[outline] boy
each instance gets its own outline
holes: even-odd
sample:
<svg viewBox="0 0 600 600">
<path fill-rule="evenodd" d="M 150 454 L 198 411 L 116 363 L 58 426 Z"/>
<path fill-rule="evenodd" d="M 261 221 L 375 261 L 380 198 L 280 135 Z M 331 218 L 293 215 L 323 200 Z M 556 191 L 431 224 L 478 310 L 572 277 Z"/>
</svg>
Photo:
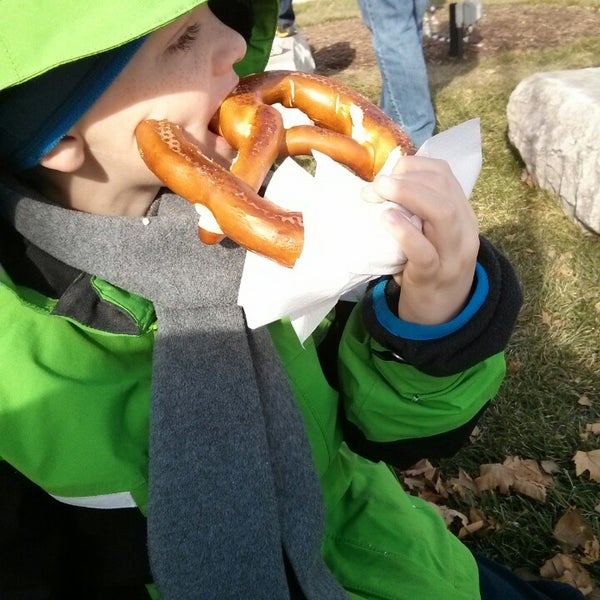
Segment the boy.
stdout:
<svg viewBox="0 0 600 600">
<path fill-rule="evenodd" d="M 403 275 L 381 280 L 356 307 L 341 306 L 301 348 L 286 322 L 248 332 L 235 301 L 243 252 L 226 244 L 207 248 L 196 241 L 194 208 L 165 192 L 138 156 L 133 130 L 142 118 L 166 118 L 180 124 L 203 150 L 227 166 L 232 150 L 207 128 L 210 118 L 237 80 L 233 64 L 241 74 L 264 67 L 275 26 L 277 3 L 186 0 L 105 1 L 85 10 L 74 0 L 23 2 L 3 2 L 0 110 L 0 317 L 2 321 L 0 397 L 0 598 L 10 598 L 188 598 L 480 598 L 546 596 L 493 594 L 489 568 L 448 532 L 432 507 L 403 493 L 385 462 L 402 465 L 458 447 L 499 387 L 504 371 L 502 353 L 520 306 L 520 292 L 511 268 L 487 241 L 478 239 L 476 219 L 445 163 L 412 157 L 399 162 L 393 175 L 373 184 L 376 195 L 401 203 L 424 220 L 423 234 L 404 222 L 389 222 L 408 258 Z"/>
</svg>

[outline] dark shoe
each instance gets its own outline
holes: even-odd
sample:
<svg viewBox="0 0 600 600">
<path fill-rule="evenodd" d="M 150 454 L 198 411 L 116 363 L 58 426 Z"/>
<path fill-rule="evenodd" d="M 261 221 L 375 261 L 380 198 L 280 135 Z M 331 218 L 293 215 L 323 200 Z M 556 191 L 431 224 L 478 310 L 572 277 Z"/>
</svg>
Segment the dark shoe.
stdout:
<svg viewBox="0 0 600 600">
<path fill-rule="evenodd" d="M 296 26 L 294 24 L 282 26 L 278 25 L 276 31 L 276 36 L 280 38 L 290 37 L 296 34 L 297 32 Z"/>
</svg>

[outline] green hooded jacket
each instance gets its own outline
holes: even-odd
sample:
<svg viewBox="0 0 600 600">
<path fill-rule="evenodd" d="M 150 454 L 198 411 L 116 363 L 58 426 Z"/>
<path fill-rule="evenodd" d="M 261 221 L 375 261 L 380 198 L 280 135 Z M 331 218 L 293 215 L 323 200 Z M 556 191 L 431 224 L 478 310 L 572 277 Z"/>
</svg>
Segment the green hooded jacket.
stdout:
<svg viewBox="0 0 600 600">
<path fill-rule="evenodd" d="M 64 63 L 108 50 L 145 35 L 167 24 L 207 0 L 129 0 L 121 2 L 113 0 L 92 3 L 89 7 L 79 0 L 1 0 L 0 7 L 3 22 L 11 25 L 0 29 L 0 90 L 22 83 Z M 277 2 L 272 0 L 252 0 L 255 19 L 246 57 L 237 67 L 241 76 L 262 70 L 267 62 L 274 33 L 278 7 Z M 211 4 L 236 4 L 231 0 L 212 0 Z M 31 44 L 32 31 L 36 33 L 37 44 Z"/>
<path fill-rule="evenodd" d="M 385 464 L 366 461 L 345 446 L 339 416 L 339 398 L 375 440 L 414 438 L 416 421 L 421 436 L 440 433 L 468 421 L 496 392 L 504 372 L 503 358 L 498 354 L 455 376 L 430 378 L 408 365 L 395 363 L 376 357 L 380 347 L 365 330 L 358 305 L 349 318 L 339 350 L 340 393 L 326 381 L 316 348 L 332 322 L 328 318 L 302 348 L 288 322 L 273 323 L 269 329 L 289 376 L 305 421 L 329 516 L 322 550 L 329 566 L 353 598 L 426 599 L 472 599 L 477 597 L 477 568 L 469 551 L 448 531 L 436 511 L 426 502 L 403 493 L 392 471 Z M 144 512 L 147 499 L 147 452 L 152 351 L 156 324 L 151 304 L 93 277 L 89 284 L 100 299 L 124 317 L 126 332 L 108 331 L 102 326 L 86 326 L 69 316 L 55 314 L 58 301 L 18 285 L 3 271 L 0 286 L 0 321 L 3 332 L 0 345 L 0 364 L 13 366 L 0 377 L 0 457 L 61 502 L 93 508 L 123 508 L 137 506 Z"/>
<path fill-rule="evenodd" d="M 338 351 L 338 385 L 326 380 L 317 349 L 335 323 L 332 314 L 302 347 L 286 321 L 268 327 L 291 381 L 304 420 L 327 507 L 327 522 L 322 551 L 326 562 L 353 599 L 468 600 L 479 598 L 477 568 L 471 553 L 449 532 L 434 507 L 403 492 L 390 468 L 382 462 L 372 462 L 351 451 L 344 442 L 341 411 L 371 439 L 383 443 L 434 436 L 459 427 L 477 415 L 486 402 L 496 394 L 504 374 L 504 360 L 500 352 L 457 374 L 431 377 L 412 366 L 385 358 L 387 349 L 372 338 L 362 321 L 360 303 L 347 321 Z M 3 366 L 0 382 L 0 458 L 63 503 L 106 509 L 137 507 L 146 510 L 149 406 L 153 342 L 157 330 L 152 304 L 92 276 L 86 283 L 110 315 L 110 327 L 103 323 L 84 324 L 79 316 L 57 311 L 60 299 L 18 283 L 0 265 L 0 362 Z M 12 25 L 0 32 L 0 90 L 21 83 L 63 63 L 112 48 L 162 26 L 199 4 L 198 0 L 104 0 L 83 11 L 79 0 L 0 0 L 1 17 Z M 253 0 L 256 18 L 246 59 L 239 66 L 240 75 L 263 69 L 267 61 L 278 7 L 272 0 Z M 38 45 L 30 45 L 31 30 L 38 32 Z"/>
</svg>

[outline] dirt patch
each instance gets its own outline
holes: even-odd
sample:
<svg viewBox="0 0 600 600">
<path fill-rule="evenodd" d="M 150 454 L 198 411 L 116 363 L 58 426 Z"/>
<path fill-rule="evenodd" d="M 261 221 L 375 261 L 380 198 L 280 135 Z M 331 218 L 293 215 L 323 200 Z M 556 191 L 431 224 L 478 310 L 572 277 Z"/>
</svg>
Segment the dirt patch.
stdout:
<svg viewBox="0 0 600 600">
<path fill-rule="evenodd" d="M 562 7 L 539 4 L 527 6 L 484 6 L 483 17 L 463 43 L 463 57 L 459 58 L 449 56 L 448 25 L 447 10 L 440 10 L 437 14 L 439 25 L 438 34 L 441 39 L 425 38 L 424 43 L 424 54 L 428 64 L 445 64 L 460 60 L 467 61 L 494 55 L 509 50 L 517 51 L 536 50 L 565 44 L 583 37 L 600 36 L 600 10 L 584 7 Z M 303 27 L 302 32 L 311 45 L 318 72 L 328 75 L 350 67 L 357 68 L 376 66 L 369 32 L 360 19 L 350 19 Z"/>
</svg>

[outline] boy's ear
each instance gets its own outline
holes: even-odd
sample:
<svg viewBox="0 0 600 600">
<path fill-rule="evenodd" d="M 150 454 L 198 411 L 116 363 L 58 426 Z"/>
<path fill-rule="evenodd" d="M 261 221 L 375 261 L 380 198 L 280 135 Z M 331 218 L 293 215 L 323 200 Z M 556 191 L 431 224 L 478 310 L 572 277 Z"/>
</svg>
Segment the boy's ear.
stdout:
<svg viewBox="0 0 600 600">
<path fill-rule="evenodd" d="M 59 141 L 55 147 L 40 159 L 40 165 L 46 168 L 67 173 L 72 173 L 79 169 L 83 164 L 85 157 L 85 152 L 83 139 L 78 134 L 67 134 Z"/>
</svg>

